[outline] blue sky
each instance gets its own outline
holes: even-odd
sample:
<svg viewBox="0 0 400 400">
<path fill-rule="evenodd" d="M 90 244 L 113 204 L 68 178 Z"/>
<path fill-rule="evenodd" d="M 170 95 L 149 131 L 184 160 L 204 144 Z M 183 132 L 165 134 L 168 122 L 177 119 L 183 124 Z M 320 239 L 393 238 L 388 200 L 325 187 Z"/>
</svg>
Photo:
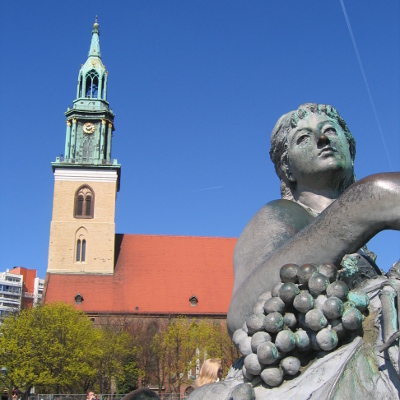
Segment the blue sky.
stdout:
<svg viewBox="0 0 400 400">
<path fill-rule="evenodd" d="M 121 189 L 117 197 L 116 233 L 164 234 L 237 237 L 255 212 L 265 203 L 279 197 L 279 183 L 268 155 L 270 133 L 279 116 L 305 102 L 322 102 L 334 105 L 346 121 L 357 141 L 356 174 L 359 179 L 373 173 L 400 170 L 399 72 L 400 6 L 396 0 L 376 1 L 354 0 L 344 2 L 363 68 L 362 72 L 339 0 L 229 1 L 56 1 L 4 1 L 0 3 L 0 106 L 3 111 L 0 156 L 2 170 L 0 271 L 17 265 L 37 269 L 40 277 L 46 273 L 54 181 L 50 163 L 65 150 L 65 112 L 75 98 L 79 66 L 86 61 L 94 18 L 98 15 L 102 59 L 108 70 L 108 101 L 116 115 L 112 154 L 122 165 Z M 400 256 L 400 232 L 383 232 L 373 239 L 369 247 L 378 253 L 378 264 L 386 271 Z"/>
</svg>

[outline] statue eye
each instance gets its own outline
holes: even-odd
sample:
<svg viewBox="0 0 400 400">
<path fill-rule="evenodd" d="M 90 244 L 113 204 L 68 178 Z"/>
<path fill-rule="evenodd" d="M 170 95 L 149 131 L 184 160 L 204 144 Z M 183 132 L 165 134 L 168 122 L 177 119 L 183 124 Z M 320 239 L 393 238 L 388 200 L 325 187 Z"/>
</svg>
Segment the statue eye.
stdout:
<svg viewBox="0 0 400 400">
<path fill-rule="evenodd" d="M 303 135 L 298 136 L 296 140 L 296 145 L 302 145 L 306 144 L 309 140 L 309 135 L 305 134 L 301 134 Z"/>
<path fill-rule="evenodd" d="M 336 134 L 337 132 L 335 128 L 333 127 L 327 127 L 324 131 L 323 133 L 326 134 Z"/>
</svg>

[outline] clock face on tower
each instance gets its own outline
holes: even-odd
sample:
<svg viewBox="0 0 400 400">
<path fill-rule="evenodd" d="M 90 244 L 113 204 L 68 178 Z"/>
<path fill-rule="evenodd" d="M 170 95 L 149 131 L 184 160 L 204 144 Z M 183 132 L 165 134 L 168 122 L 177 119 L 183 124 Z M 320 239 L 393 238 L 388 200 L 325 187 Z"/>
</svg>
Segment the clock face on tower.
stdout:
<svg viewBox="0 0 400 400">
<path fill-rule="evenodd" d="M 88 122 L 83 125 L 83 129 L 84 133 L 88 134 L 89 135 L 94 133 L 95 129 L 95 125 L 92 123 Z"/>
</svg>

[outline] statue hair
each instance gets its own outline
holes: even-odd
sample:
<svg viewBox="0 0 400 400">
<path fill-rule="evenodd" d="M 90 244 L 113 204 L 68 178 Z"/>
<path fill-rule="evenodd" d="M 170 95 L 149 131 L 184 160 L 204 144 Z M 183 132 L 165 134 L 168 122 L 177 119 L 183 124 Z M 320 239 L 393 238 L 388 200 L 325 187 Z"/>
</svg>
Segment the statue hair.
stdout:
<svg viewBox="0 0 400 400">
<path fill-rule="evenodd" d="M 348 143 L 353 167 L 353 173 L 351 178 L 342 183 L 341 191 L 343 191 L 356 181 L 354 170 L 354 163 L 356 152 L 356 147 L 355 140 L 350 131 L 346 123 L 335 108 L 329 105 L 310 103 L 306 103 L 299 106 L 297 110 L 291 111 L 281 116 L 272 131 L 271 138 L 270 158 L 274 164 L 276 172 L 281 182 L 281 199 L 294 200 L 293 193 L 296 183 L 289 181 L 287 172 L 289 163 L 288 152 L 288 132 L 298 126 L 298 121 L 307 117 L 310 113 L 319 115 L 324 114 L 335 120 L 342 129 Z"/>
</svg>

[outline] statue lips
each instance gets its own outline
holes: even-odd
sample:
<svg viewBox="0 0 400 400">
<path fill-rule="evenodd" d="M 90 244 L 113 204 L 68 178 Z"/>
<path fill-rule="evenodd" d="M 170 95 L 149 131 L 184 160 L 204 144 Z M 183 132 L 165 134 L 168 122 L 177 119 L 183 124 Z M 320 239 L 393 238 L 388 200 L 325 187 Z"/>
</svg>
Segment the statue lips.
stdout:
<svg viewBox="0 0 400 400">
<path fill-rule="evenodd" d="M 337 149 L 335 147 L 327 146 L 328 147 L 324 147 L 318 154 L 318 156 L 324 155 L 335 155 L 333 154 L 337 153 Z"/>
</svg>

